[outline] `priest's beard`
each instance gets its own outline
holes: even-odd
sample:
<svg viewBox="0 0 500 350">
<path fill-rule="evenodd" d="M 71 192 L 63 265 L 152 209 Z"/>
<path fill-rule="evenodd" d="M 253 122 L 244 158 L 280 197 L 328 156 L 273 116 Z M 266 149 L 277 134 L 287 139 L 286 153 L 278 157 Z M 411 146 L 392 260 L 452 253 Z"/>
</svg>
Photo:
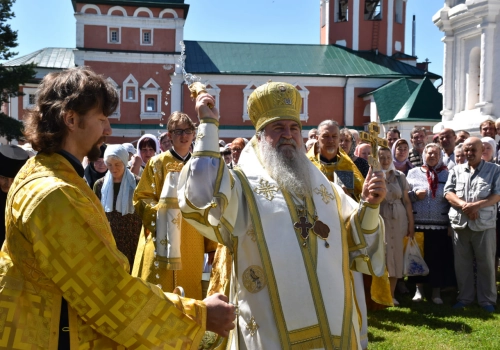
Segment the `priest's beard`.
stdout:
<svg viewBox="0 0 500 350">
<path fill-rule="evenodd" d="M 100 145 L 105 142 L 106 138 L 107 137 L 103 136 L 94 144 L 89 152 L 88 151 L 87 157 L 90 162 L 97 161 L 101 156 L 101 154 Z"/>
<path fill-rule="evenodd" d="M 299 196 L 311 196 L 312 194 L 309 170 L 309 166 L 310 162 L 302 149 L 302 145 L 298 146 L 294 140 L 289 140 L 281 138 L 275 148 L 265 140 L 264 135 L 262 133 L 259 145 L 262 162 L 269 175 L 276 181 L 281 188 L 289 191 Z M 287 146 L 279 147 L 284 144 L 290 144 L 295 147 L 289 147 Z"/>
</svg>

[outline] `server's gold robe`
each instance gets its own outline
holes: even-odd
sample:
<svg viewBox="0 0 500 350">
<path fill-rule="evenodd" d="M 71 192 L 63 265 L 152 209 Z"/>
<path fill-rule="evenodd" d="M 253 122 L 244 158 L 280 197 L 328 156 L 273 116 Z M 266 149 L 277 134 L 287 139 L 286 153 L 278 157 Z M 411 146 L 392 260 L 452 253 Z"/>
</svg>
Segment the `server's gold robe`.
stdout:
<svg viewBox="0 0 500 350">
<path fill-rule="evenodd" d="M 48 155 L 40 153 L 35 157 L 30 159 L 17 176 L 8 195 L 6 215 L 6 239 L 0 254 L 0 349 L 58 349 L 59 326 L 62 297 L 66 298 L 68 305 L 71 349 L 122 349 L 126 348 L 147 349 L 196 349 L 205 330 L 206 310 L 202 302 L 181 298 L 173 294 L 165 294 L 156 286 L 130 276 L 127 258 L 117 249 L 109 224 L 101 204 L 90 188 L 65 158 L 58 154 Z"/>
<path fill-rule="evenodd" d="M 183 164 L 183 161 L 173 156 L 171 152 L 167 151 L 150 159 L 144 170 L 139 183 L 134 193 L 133 203 L 136 211 L 143 221 L 143 225 L 132 271 L 132 276 L 140 277 L 144 280 L 161 286 L 162 290 L 166 292 L 172 292 L 176 286 L 180 286 L 184 289 L 186 297 L 202 300 L 202 287 L 201 283 L 204 259 L 204 253 L 216 251 L 217 243 L 209 240 L 200 235 L 192 226 L 182 219 L 181 228 L 181 246 L 182 270 L 168 270 L 158 260 L 155 255 L 155 244 L 162 244 L 156 241 L 156 225 L 158 205 L 166 176 L 169 171 L 168 166 L 173 163 Z"/>
<path fill-rule="evenodd" d="M 321 161 L 319 153 L 315 153 L 315 147 L 312 147 L 307 154 L 307 156 L 313 163 L 329 180 L 334 182 L 334 172 L 351 195 L 357 200 L 359 200 L 361 194 L 364 181 L 364 178 L 356 166 L 346 153 L 339 147 L 337 157 L 337 162 L 335 163 L 327 164 Z"/>
</svg>

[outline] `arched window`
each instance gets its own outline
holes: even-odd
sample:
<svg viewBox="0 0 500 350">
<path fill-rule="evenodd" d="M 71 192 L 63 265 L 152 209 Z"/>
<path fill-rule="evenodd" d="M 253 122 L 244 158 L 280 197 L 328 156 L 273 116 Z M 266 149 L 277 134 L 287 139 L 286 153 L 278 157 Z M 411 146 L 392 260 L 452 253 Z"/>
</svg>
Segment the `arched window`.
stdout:
<svg viewBox="0 0 500 350">
<path fill-rule="evenodd" d="M 479 47 L 474 47 L 471 51 L 469 57 L 469 68 L 467 74 L 467 104 L 466 109 L 469 110 L 474 109 L 476 104 L 479 103 L 480 85 L 480 76 L 481 72 L 480 70 L 481 52 Z"/>
</svg>

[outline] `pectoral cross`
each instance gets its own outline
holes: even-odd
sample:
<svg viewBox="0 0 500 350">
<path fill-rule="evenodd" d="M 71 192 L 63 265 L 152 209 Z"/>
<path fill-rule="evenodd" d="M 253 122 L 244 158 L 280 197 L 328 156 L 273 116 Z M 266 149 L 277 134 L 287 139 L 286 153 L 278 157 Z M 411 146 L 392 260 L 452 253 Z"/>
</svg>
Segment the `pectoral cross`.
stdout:
<svg viewBox="0 0 500 350">
<path fill-rule="evenodd" d="M 385 139 L 378 137 L 379 133 L 380 133 L 380 129 L 379 125 L 375 122 L 371 122 L 368 127 L 370 132 L 359 132 L 361 140 L 370 143 L 371 147 L 371 154 L 369 157 L 368 161 L 374 172 L 375 171 L 381 171 L 381 167 L 379 162 L 377 159 L 377 149 L 379 145 L 381 146 L 388 147 L 388 143 Z"/>
<path fill-rule="evenodd" d="M 306 217 L 302 216 L 299 219 L 300 222 L 296 222 L 294 223 L 294 227 L 301 230 L 301 235 L 303 239 L 307 239 L 309 235 L 308 230 L 312 228 L 313 226 L 312 224 L 308 222 Z"/>
</svg>

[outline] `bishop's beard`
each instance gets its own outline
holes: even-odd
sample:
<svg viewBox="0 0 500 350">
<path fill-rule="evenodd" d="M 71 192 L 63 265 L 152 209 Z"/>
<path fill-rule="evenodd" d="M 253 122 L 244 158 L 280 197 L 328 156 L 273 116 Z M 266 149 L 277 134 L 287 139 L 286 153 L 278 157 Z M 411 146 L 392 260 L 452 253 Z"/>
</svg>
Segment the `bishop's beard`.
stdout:
<svg viewBox="0 0 500 350">
<path fill-rule="evenodd" d="M 304 152 L 302 145 L 298 146 L 293 139 L 289 140 L 281 138 L 275 148 L 265 140 L 264 134 L 262 134 L 260 140 L 259 147 L 262 161 L 264 166 L 271 178 L 275 180 L 281 188 L 289 191 L 299 196 L 311 196 L 312 194 L 309 169 L 310 163 Z M 285 144 L 293 145 L 293 147 L 285 146 L 279 147 Z"/>
</svg>

